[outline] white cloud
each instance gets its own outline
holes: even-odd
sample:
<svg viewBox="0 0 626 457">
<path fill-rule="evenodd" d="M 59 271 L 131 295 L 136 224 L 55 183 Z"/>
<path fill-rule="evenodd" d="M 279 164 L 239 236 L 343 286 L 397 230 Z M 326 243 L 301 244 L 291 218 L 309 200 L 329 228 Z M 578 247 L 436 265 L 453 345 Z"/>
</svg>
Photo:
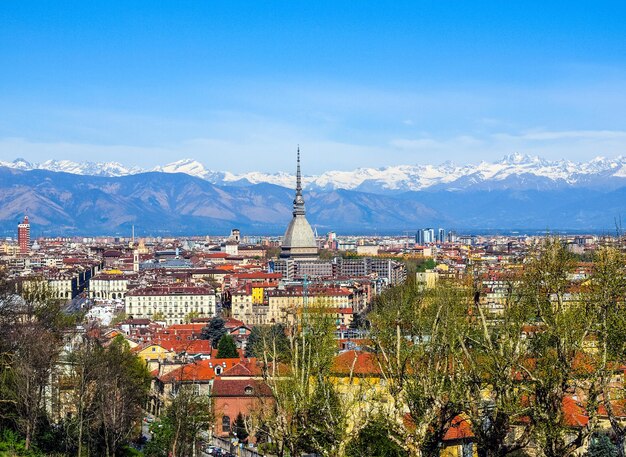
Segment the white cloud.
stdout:
<svg viewBox="0 0 626 457">
<path fill-rule="evenodd" d="M 506 155 L 517 152 L 532 155 L 536 155 L 549 159 L 589 160 L 594 157 L 600 155 L 611 157 L 626 154 L 626 131 L 610 130 L 587 130 L 553 131 L 535 129 L 514 133 L 491 133 L 436 138 L 429 136 L 419 136 L 415 138 L 397 138 L 390 141 L 389 146 L 406 154 L 418 154 L 422 163 L 430 163 L 451 160 L 466 162 L 474 162 L 478 160 L 496 160 Z"/>
<path fill-rule="evenodd" d="M 582 130 L 560 131 L 540 131 L 530 131 L 519 134 L 494 134 L 494 138 L 500 138 L 505 140 L 510 139 L 515 139 L 535 141 L 545 141 L 569 139 L 586 139 L 601 140 L 622 139 L 626 138 L 626 131 L 604 130 Z"/>
</svg>

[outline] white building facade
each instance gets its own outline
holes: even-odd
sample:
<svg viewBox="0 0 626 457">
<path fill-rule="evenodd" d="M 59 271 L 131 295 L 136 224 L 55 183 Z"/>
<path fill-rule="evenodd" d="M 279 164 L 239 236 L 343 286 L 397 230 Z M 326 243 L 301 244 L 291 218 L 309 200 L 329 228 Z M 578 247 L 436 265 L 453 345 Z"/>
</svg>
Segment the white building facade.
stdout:
<svg viewBox="0 0 626 457">
<path fill-rule="evenodd" d="M 154 319 L 154 316 L 159 316 L 159 320 L 164 320 L 168 325 L 185 323 L 190 316 L 203 318 L 216 316 L 216 295 L 214 290 L 208 287 L 196 286 L 150 286 L 152 287 L 137 288 L 127 293 L 125 297 L 125 312 L 129 317 Z"/>
</svg>

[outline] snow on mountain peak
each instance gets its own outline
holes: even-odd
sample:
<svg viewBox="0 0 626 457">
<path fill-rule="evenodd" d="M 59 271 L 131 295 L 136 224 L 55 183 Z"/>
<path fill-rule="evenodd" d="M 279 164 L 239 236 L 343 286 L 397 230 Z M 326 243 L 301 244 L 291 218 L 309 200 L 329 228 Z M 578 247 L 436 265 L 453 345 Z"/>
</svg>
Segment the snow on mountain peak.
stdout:
<svg viewBox="0 0 626 457">
<path fill-rule="evenodd" d="M 495 162 L 482 161 L 472 164 L 458 165 L 450 161 L 437 165 L 401 165 L 376 168 L 358 168 L 351 171 L 328 171 L 318 175 L 303 176 L 304 188 L 330 190 L 339 189 L 358 190 L 377 193 L 411 191 L 436 188 L 461 189 L 476 186 L 521 186 L 536 185 L 540 182 L 548 186 L 602 184 L 602 179 L 626 179 L 626 158 L 620 156 L 610 159 L 599 156 L 587 162 L 578 163 L 566 160 L 549 161 L 539 157 L 514 152 Z M 188 158 L 153 168 L 149 171 L 188 174 L 219 185 L 243 185 L 267 183 L 290 188 L 295 186 L 295 175 L 282 172 L 274 173 L 252 172 L 238 174 L 207 169 L 200 161 Z M 148 171 L 137 167 L 128 167 L 116 162 L 75 162 L 68 160 L 50 160 L 40 163 L 30 163 L 21 157 L 11 162 L 0 162 L 0 166 L 23 170 L 39 169 L 83 175 L 106 176 L 114 177 L 135 174 Z"/>
<path fill-rule="evenodd" d="M 528 156 L 524 154 L 518 153 L 516 153 L 518 152 L 507 155 L 505 155 L 499 162 L 499 163 L 506 164 L 517 164 L 525 162 L 528 158 Z"/>
<path fill-rule="evenodd" d="M 24 159 L 22 158 L 17 158 L 10 164 L 12 164 L 14 168 L 27 170 L 32 168 L 32 164 Z"/>
<path fill-rule="evenodd" d="M 205 175 L 207 171 L 203 164 L 193 159 L 184 159 L 161 166 L 155 167 L 153 171 L 158 171 L 170 173 L 184 173 L 192 175 L 201 177 Z"/>
<path fill-rule="evenodd" d="M 533 156 L 526 154 L 516 153 L 512 153 L 514 154 L 505 155 L 498 163 L 505 165 L 511 165 L 513 164 L 518 165 L 539 164 L 543 164 L 547 162 L 545 160 L 537 156 Z"/>
</svg>

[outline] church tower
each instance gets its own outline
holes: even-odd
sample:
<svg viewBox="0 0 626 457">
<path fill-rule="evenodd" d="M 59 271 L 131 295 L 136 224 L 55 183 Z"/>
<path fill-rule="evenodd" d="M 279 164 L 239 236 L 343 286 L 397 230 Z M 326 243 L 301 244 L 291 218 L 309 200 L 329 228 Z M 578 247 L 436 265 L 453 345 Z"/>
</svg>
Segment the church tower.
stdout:
<svg viewBox="0 0 626 457">
<path fill-rule="evenodd" d="M 298 146 L 297 155 L 296 193 L 293 203 L 293 216 L 288 226 L 282 241 L 282 248 L 280 257 L 285 259 L 304 260 L 316 260 L 318 257 L 318 250 L 313 231 L 306 217 L 305 203 L 302 193 L 302 188 L 300 162 L 300 151 Z"/>
</svg>

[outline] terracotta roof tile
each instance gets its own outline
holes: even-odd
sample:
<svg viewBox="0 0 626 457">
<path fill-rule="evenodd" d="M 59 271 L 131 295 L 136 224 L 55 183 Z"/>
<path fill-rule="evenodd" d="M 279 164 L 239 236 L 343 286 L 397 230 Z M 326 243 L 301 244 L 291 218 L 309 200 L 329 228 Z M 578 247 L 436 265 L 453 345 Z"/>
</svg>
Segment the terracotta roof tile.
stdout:
<svg viewBox="0 0 626 457">
<path fill-rule="evenodd" d="M 611 401 L 611 405 L 613 412 L 612 410 L 614 416 L 622 418 L 626 417 L 626 400 L 622 399 L 616 400 Z M 599 416 L 607 417 L 607 411 L 604 405 L 605 404 L 601 404 L 598 409 Z"/>
<path fill-rule="evenodd" d="M 443 441 L 451 441 L 471 438 L 475 437 L 471 429 L 471 424 L 468 418 L 463 414 L 454 417 L 451 422 L 450 425 L 443 438 Z"/>
<path fill-rule="evenodd" d="M 589 421 L 589 418 L 583 406 L 577 401 L 571 397 L 564 397 L 562 405 L 564 422 L 568 426 L 577 428 L 586 426 Z"/>
<path fill-rule="evenodd" d="M 213 380 L 216 376 L 216 371 L 215 369 L 218 365 L 222 367 L 222 370 L 227 370 L 241 361 L 237 358 L 235 359 L 214 359 L 202 360 L 185 365 L 170 372 L 160 377 L 161 381 L 166 383 L 169 382 L 183 381 L 188 382 L 193 381 L 204 382 Z"/>
<path fill-rule="evenodd" d="M 375 354 L 368 352 L 352 350 L 341 353 L 333 359 L 332 371 L 336 374 L 348 376 L 351 372 L 355 375 L 360 376 L 370 375 L 373 376 L 380 376 L 382 373 L 378 360 Z"/>
<path fill-rule="evenodd" d="M 158 345 L 169 351 L 180 353 L 184 352 L 187 354 L 202 354 L 213 355 L 214 351 L 209 340 L 203 340 L 191 339 L 193 340 L 170 338 L 160 338 L 158 337 L 153 340 L 153 343 Z"/>
<path fill-rule="evenodd" d="M 256 358 L 249 358 L 241 361 L 237 364 L 225 371 L 219 376 L 223 377 L 255 377 L 262 376 L 262 370 L 260 365 Z"/>
<path fill-rule="evenodd" d="M 257 380 L 245 379 L 238 379 L 234 380 L 217 378 L 213 383 L 212 392 L 212 397 L 253 397 L 257 396 L 270 397 L 272 396 L 272 392 L 268 385 Z"/>
</svg>

